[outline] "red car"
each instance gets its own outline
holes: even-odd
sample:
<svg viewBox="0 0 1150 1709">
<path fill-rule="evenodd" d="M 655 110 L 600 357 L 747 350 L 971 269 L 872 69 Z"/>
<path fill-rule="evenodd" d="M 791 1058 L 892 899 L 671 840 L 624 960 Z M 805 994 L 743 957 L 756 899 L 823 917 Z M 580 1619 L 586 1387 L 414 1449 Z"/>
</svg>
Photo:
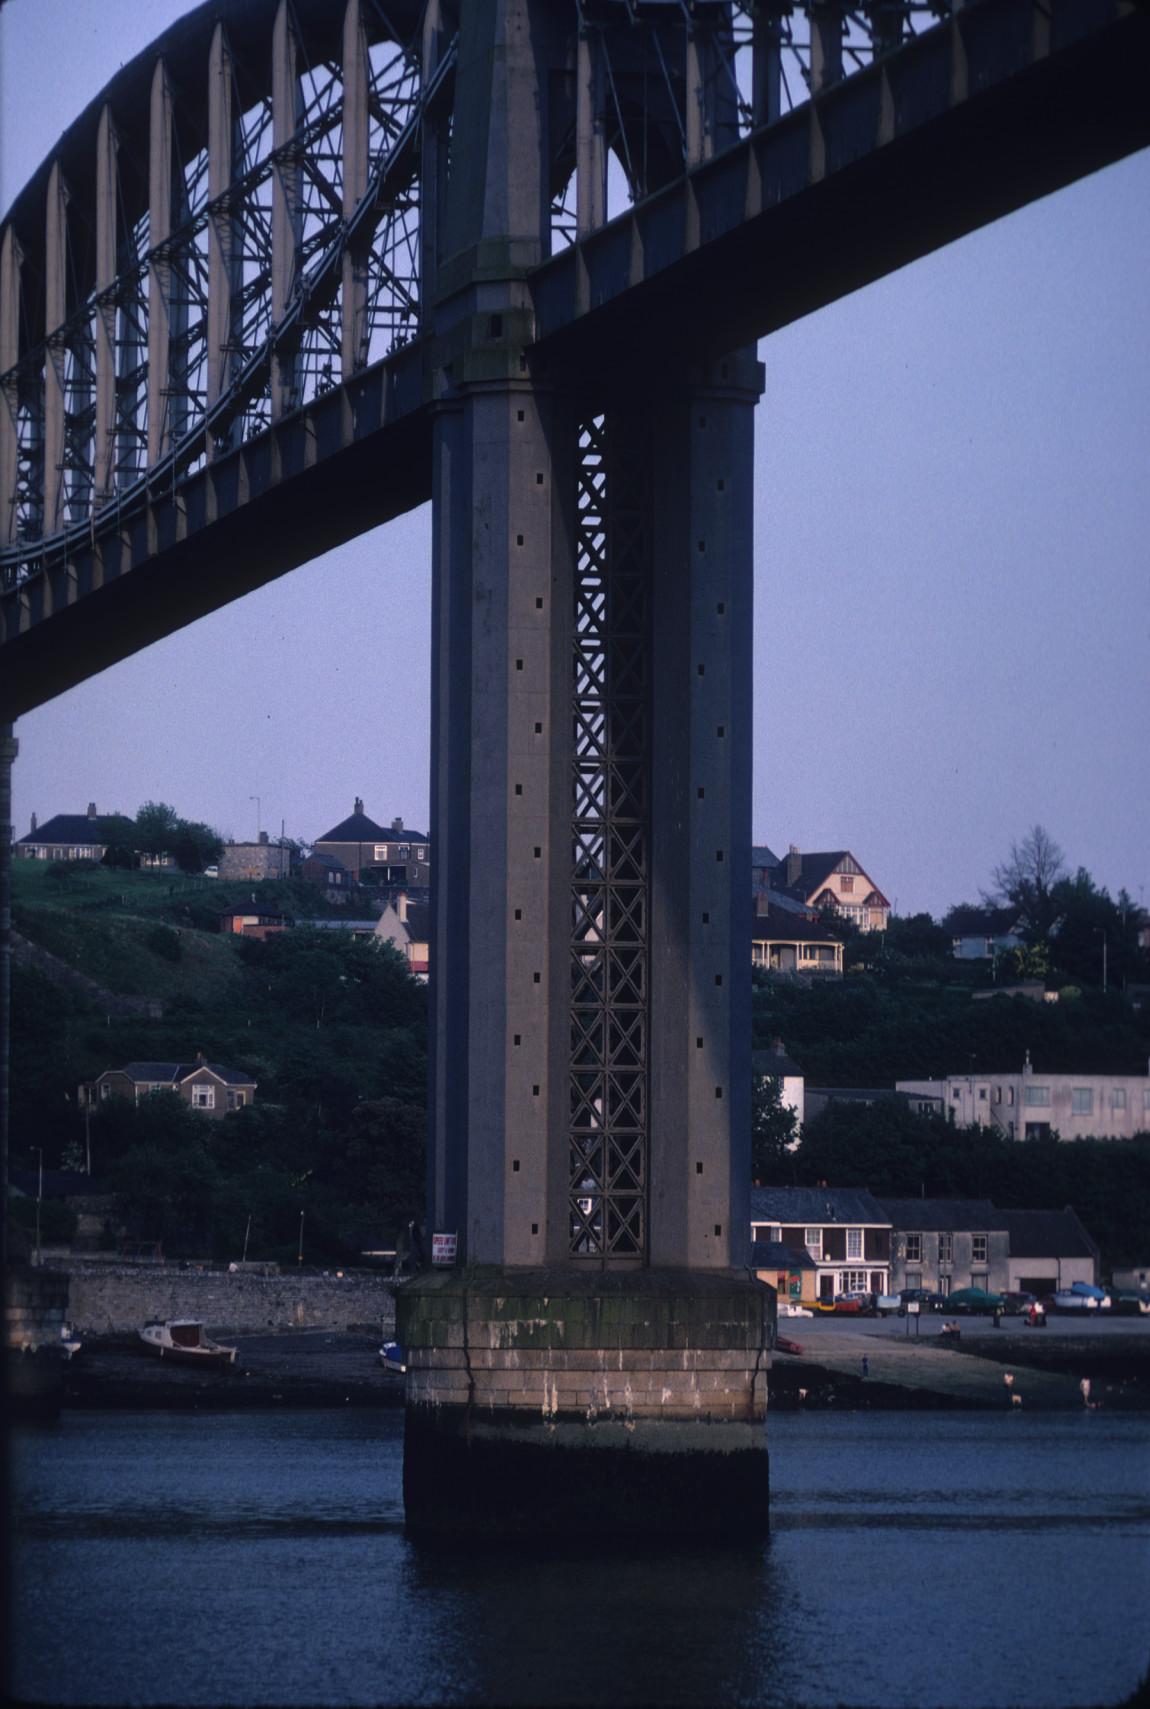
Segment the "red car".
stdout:
<svg viewBox="0 0 1150 1709">
<path fill-rule="evenodd" d="M 841 1294 L 834 1300 L 834 1312 L 839 1313 L 861 1315 L 873 1315 L 876 1309 L 873 1295 L 869 1293 L 854 1292 Z"/>
</svg>

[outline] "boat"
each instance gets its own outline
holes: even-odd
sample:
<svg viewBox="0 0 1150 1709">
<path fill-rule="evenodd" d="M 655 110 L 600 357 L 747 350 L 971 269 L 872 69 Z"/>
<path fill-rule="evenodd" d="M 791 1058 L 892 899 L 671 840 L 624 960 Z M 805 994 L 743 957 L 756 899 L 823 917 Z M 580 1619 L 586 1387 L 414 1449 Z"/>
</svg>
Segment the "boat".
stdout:
<svg viewBox="0 0 1150 1709">
<path fill-rule="evenodd" d="M 70 1360 L 81 1351 L 82 1343 L 78 1334 L 70 1324 L 65 1322 L 61 1326 L 60 1332 L 63 1355 L 66 1361 Z"/>
<path fill-rule="evenodd" d="M 148 1322 L 140 1332 L 140 1339 L 146 1350 L 173 1362 L 209 1368 L 227 1366 L 235 1363 L 238 1348 L 224 1346 L 210 1339 L 205 1333 L 201 1322 L 189 1319 Z"/>
<path fill-rule="evenodd" d="M 400 1374 L 405 1374 L 407 1369 L 407 1358 L 406 1349 L 399 1343 L 392 1341 L 383 1344 L 379 1351 L 379 1362 L 384 1369 Z"/>
</svg>

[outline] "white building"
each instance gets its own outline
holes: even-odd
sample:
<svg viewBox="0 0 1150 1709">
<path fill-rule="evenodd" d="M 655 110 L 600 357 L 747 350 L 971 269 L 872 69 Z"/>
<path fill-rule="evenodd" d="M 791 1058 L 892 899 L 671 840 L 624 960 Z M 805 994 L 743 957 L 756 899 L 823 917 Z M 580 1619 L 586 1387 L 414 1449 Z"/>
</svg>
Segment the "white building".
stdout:
<svg viewBox="0 0 1150 1709">
<path fill-rule="evenodd" d="M 1150 1075 L 1040 1073 L 1032 1068 L 1028 1055 L 1021 1072 L 988 1074 L 975 1071 L 929 1080 L 904 1080 L 896 1082 L 897 1091 L 916 1097 L 936 1099 L 955 1125 L 994 1127 L 1011 1137 L 1029 1138 L 1056 1131 L 1062 1140 L 1103 1137 L 1128 1138 L 1150 1130 Z"/>
</svg>

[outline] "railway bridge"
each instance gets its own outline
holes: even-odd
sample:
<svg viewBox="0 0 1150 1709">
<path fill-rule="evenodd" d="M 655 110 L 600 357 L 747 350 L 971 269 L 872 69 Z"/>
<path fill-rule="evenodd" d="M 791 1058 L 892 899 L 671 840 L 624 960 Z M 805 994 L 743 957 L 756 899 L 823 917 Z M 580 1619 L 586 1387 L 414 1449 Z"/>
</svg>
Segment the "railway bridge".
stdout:
<svg viewBox="0 0 1150 1709">
<path fill-rule="evenodd" d="M 766 1521 L 769 1294 L 749 1277 L 749 982 L 742 918 L 749 889 L 753 430 L 760 380 L 755 340 L 881 275 L 1150 142 L 1150 18 L 1121 0 L 204 0 L 121 71 L 76 120 L 9 210 L 0 234 L 0 822 L 8 827 L 15 719 L 44 700 L 336 544 L 431 499 L 433 507 L 433 1033 L 430 1220 L 458 1237 L 458 1263 L 404 1290 L 410 1376 L 405 1495 L 413 1527 L 760 1530 Z M 7 928 L 11 827 L 4 832 L 0 926 Z"/>
</svg>

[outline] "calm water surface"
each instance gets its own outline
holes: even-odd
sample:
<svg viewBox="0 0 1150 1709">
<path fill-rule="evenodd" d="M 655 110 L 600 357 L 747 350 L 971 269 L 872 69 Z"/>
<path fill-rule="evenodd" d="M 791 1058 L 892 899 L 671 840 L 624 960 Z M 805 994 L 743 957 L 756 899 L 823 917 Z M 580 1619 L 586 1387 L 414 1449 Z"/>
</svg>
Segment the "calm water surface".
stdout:
<svg viewBox="0 0 1150 1709">
<path fill-rule="evenodd" d="M 59 1424 L 14 1434 L 10 1692 L 23 1701 L 72 1705 L 357 1705 L 386 1704 L 887 1706 L 891 1709 L 1063 1709 L 1119 1702 L 1136 1688 L 1150 1658 L 1150 1424 L 1133 1415 L 776 1415 L 772 1420 L 773 1536 L 757 1548 L 451 1551 L 411 1544 L 401 1530 L 401 1416 L 395 1411 L 258 1415 L 66 1414 Z"/>
</svg>

